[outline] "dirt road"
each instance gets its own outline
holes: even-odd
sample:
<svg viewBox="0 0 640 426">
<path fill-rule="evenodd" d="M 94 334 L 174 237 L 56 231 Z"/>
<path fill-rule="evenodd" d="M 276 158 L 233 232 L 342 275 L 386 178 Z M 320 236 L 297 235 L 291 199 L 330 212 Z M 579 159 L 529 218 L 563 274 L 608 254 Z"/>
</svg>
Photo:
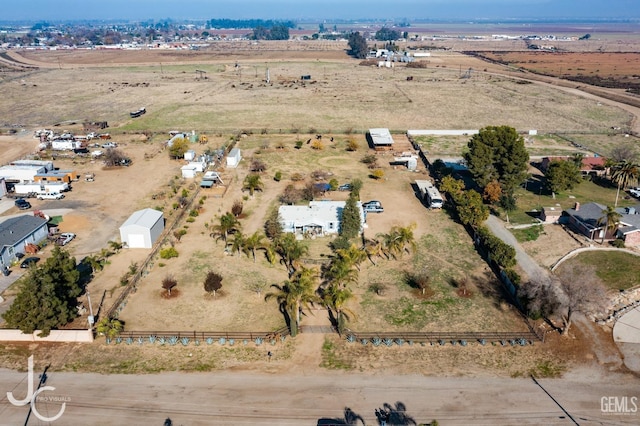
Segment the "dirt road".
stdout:
<svg viewBox="0 0 640 426">
<path fill-rule="evenodd" d="M 388 403 L 392 409 L 392 417 L 401 424 L 427 423 L 434 419 L 445 425 L 570 424 L 569 414 L 579 424 L 638 424 L 640 416 L 630 402 L 627 414 L 602 412 L 601 401 L 602 397 L 630 398 L 640 396 L 637 380 L 626 376 L 608 376 L 605 383 L 596 375 L 580 379 L 539 379 L 543 389 L 528 378 L 510 379 L 482 378 L 429 378 L 417 376 L 357 375 L 330 373 L 316 375 L 274 375 L 238 373 L 210 374 L 114 375 L 104 376 L 92 374 L 51 373 L 46 384 L 56 388 L 39 394 L 49 399 L 36 403 L 39 414 L 53 417 L 61 408 L 60 401 L 67 401 L 59 424 L 71 425 L 160 424 L 169 417 L 175 425 L 222 425 L 263 424 L 296 425 L 345 424 L 345 409 L 349 408 L 355 416 L 360 416 L 365 424 L 378 424 L 374 410 Z M 14 392 L 16 399 L 24 398 L 27 386 L 27 374 L 0 369 L 0 381 L 5 391 Z M 29 408 L 12 406 L 5 397 L 0 404 L 1 424 L 22 424 Z M 30 424 L 41 424 L 32 414 Z"/>
</svg>

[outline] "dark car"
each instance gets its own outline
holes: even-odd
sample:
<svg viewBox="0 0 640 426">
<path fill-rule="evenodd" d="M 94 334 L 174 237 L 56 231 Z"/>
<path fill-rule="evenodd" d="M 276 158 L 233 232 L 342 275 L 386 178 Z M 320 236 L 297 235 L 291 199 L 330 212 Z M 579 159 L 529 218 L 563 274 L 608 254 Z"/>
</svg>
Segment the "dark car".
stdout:
<svg viewBox="0 0 640 426">
<path fill-rule="evenodd" d="M 21 262 L 20 267 L 23 268 L 27 268 L 36 263 L 40 260 L 38 257 L 27 257 Z"/>
<path fill-rule="evenodd" d="M 27 201 L 21 198 L 15 200 L 15 206 L 19 208 L 21 210 L 25 210 L 31 208 L 31 204 Z"/>
</svg>

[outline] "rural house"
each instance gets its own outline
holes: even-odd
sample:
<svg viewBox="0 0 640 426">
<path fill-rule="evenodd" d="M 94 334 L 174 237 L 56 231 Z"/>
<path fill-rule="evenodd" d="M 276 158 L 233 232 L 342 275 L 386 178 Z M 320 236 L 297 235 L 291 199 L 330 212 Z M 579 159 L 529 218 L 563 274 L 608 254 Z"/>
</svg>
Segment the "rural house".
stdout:
<svg viewBox="0 0 640 426">
<path fill-rule="evenodd" d="M 343 211 L 346 201 L 311 201 L 308 206 L 280 206 L 279 213 L 284 232 L 294 233 L 298 236 L 321 236 L 338 234 Z M 360 202 L 357 203 L 360 215 L 363 228 L 365 224 L 365 216 L 364 211 Z"/>
<path fill-rule="evenodd" d="M 595 176 L 604 176 L 608 169 L 605 166 L 606 159 L 603 157 L 584 157 L 582 160 L 582 165 L 580 169 L 581 173 L 586 176 L 588 175 Z M 571 159 L 571 157 L 563 156 L 559 156 L 555 157 L 544 157 L 541 162 L 540 169 L 545 174 L 548 168 L 553 161 L 567 161 Z"/>
<path fill-rule="evenodd" d="M 38 216 L 26 215 L 20 215 L 6 220 L 0 224 L 0 267 L 9 266 L 19 257 L 15 256 L 19 253 L 24 254 L 26 244 L 33 244 L 37 245 L 47 237 L 48 233 L 47 220 Z"/>
<path fill-rule="evenodd" d="M 568 218 L 569 225 L 578 232 L 593 240 L 602 238 L 605 227 L 604 218 L 607 207 L 598 203 L 591 202 L 581 206 L 580 203 L 576 203 L 574 208 L 563 211 Z M 618 208 L 615 210 L 621 215 L 616 227 L 615 231 L 611 237 L 624 239 L 626 246 L 635 246 L 640 245 L 640 204 L 634 207 Z"/>
</svg>

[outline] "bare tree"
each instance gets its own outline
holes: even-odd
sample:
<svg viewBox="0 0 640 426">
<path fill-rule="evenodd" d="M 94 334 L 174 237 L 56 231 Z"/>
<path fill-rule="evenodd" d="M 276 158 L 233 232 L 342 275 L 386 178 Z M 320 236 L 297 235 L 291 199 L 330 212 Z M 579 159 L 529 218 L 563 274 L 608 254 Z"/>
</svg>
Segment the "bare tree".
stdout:
<svg viewBox="0 0 640 426">
<path fill-rule="evenodd" d="M 523 300 L 529 316 L 533 318 L 548 318 L 556 313 L 560 305 L 556 290 L 557 286 L 554 286 L 550 277 L 536 276 L 528 282 L 519 287 L 518 292 L 519 298 Z"/>
<path fill-rule="evenodd" d="M 607 297 L 605 287 L 601 280 L 597 277 L 595 267 L 591 265 L 573 264 L 566 267 L 561 268 L 558 274 L 560 280 L 559 287 L 561 294 L 559 294 L 560 308 L 560 314 L 563 320 L 564 326 L 563 334 L 567 334 L 571 325 L 573 314 L 578 313 L 582 313 L 586 314 L 595 312 L 602 308 L 606 301 Z"/>
<path fill-rule="evenodd" d="M 233 204 L 231 210 L 232 214 L 236 217 L 238 217 L 242 214 L 243 208 L 243 202 L 240 200 L 235 200 Z"/>
<path fill-rule="evenodd" d="M 170 296 L 171 294 L 172 289 L 177 286 L 177 280 L 171 275 L 167 275 L 162 281 L 162 288 L 166 290 L 168 295 Z"/>
<path fill-rule="evenodd" d="M 110 148 L 105 151 L 104 156 L 104 164 L 108 167 L 119 166 L 124 165 L 130 160 L 120 149 Z"/>
</svg>

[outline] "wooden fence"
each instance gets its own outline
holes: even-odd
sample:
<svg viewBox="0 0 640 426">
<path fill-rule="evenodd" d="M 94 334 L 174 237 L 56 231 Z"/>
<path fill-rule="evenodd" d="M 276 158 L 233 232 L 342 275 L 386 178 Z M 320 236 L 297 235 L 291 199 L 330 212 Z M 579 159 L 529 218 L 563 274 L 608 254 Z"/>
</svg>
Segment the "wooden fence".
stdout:
<svg viewBox="0 0 640 426">
<path fill-rule="evenodd" d="M 203 341 L 209 338 L 216 339 L 224 338 L 227 339 L 244 340 L 244 339 L 252 341 L 257 338 L 268 339 L 278 339 L 284 336 L 290 336 L 289 329 L 285 327 L 275 331 L 261 331 L 251 332 L 229 331 L 123 331 L 118 336 L 123 339 L 132 338 L 132 339 L 145 338 L 152 336 L 157 338 L 161 337 L 168 338 L 175 337 L 179 339 L 186 338 Z"/>
<path fill-rule="evenodd" d="M 446 343 L 475 342 L 487 342 L 485 343 L 497 342 L 504 343 L 525 341 L 530 342 L 542 340 L 541 336 L 532 331 L 512 332 L 385 332 L 381 333 L 377 332 L 359 332 L 349 330 L 343 333 L 349 339 L 357 341 L 366 340 L 371 341 L 375 339 L 385 340 L 390 339 L 395 341 L 402 338 L 405 342 L 441 344 Z"/>
</svg>

